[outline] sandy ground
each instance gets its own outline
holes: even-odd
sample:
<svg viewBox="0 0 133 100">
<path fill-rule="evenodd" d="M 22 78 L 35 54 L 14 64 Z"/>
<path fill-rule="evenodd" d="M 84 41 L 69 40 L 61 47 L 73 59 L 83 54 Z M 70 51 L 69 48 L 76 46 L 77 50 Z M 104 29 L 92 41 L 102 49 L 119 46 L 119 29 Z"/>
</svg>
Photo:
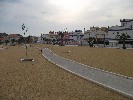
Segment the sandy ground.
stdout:
<svg viewBox="0 0 133 100">
<path fill-rule="evenodd" d="M 129 100 L 129 99 L 112 91 L 106 89 L 88 81 L 66 71 L 52 64 L 45 59 L 44 58 L 41 54 L 40 50 L 37 48 L 47 47 L 49 46 L 48 45 L 34 45 L 34 47 L 30 48 L 28 48 L 28 58 L 33 58 L 36 60 L 33 62 L 21 62 L 20 59 L 22 58 L 26 58 L 25 55 L 25 49 L 19 46 L 9 46 L 8 49 L 1 49 L 0 52 L 0 100 Z M 54 52 L 58 52 L 60 51 L 63 56 L 70 56 L 65 50 L 69 50 L 65 48 L 67 47 L 61 47 L 60 49 L 57 47 L 52 47 L 50 46 L 48 47 L 52 49 L 56 51 Z M 83 54 L 87 51 L 91 51 L 91 49 L 87 49 L 83 50 L 84 49 L 80 46 L 78 51 L 76 46 L 76 49 L 75 47 L 71 49 L 68 47 L 71 51 L 71 55 L 74 51 L 72 50 L 77 50 L 77 52 L 82 52 L 79 50 L 82 50 Z M 78 55 L 73 54 L 72 59 Z M 87 58 L 94 57 L 92 56 L 88 57 L 85 58 Z M 98 53 L 100 50 L 99 48 Z"/>
<path fill-rule="evenodd" d="M 93 48 L 82 46 L 51 46 L 50 45 L 46 47 L 50 48 L 54 53 L 55 53 L 66 58 L 71 59 L 84 64 L 104 70 L 117 73 L 120 74 L 128 76 L 133 77 L 133 49 L 127 50 L 120 49 L 108 48 Z M 69 51 L 71 52 L 68 52 Z"/>
</svg>

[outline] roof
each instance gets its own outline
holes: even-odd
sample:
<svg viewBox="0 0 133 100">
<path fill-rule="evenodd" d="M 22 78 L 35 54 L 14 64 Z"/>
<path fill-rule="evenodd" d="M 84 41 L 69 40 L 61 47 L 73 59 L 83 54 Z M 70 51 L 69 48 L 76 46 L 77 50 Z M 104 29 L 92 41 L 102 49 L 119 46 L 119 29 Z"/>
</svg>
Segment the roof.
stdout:
<svg viewBox="0 0 133 100">
<path fill-rule="evenodd" d="M 133 21 L 133 19 L 122 19 L 124 20 L 120 19 L 120 22 L 129 22 Z"/>
<path fill-rule="evenodd" d="M 19 34 L 9 34 L 9 38 L 18 38 L 23 36 Z"/>
<path fill-rule="evenodd" d="M 9 35 L 7 34 L 4 32 L 5 33 L 0 33 L 0 36 L 4 37 Z"/>
<path fill-rule="evenodd" d="M 0 41 L 4 41 L 8 39 L 5 38 L 0 38 Z"/>
</svg>

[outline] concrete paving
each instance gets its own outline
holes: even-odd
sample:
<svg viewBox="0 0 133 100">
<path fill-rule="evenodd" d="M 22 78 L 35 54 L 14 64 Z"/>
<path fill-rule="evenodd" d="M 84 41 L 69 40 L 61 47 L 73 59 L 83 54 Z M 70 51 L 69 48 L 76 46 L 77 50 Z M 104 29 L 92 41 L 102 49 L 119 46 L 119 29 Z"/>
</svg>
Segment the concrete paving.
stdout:
<svg viewBox="0 0 133 100">
<path fill-rule="evenodd" d="M 50 50 L 48 48 L 44 48 L 42 51 L 42 55 L 48 60 L 62 68 L 68 71 L 84 78 L 88 80 L 98 84 L 106 88 L 112 89 L 113 90 L 119 93 L 128 97 L 133 98 L 133 78 L 120 75 L 114 74 L 116 73 L 111 73 L 101 70 L 87 66 L 88 65 L 81 64 L 77 62 L 67 59 L 66 59 L 55 54 Z"/>
</svg>

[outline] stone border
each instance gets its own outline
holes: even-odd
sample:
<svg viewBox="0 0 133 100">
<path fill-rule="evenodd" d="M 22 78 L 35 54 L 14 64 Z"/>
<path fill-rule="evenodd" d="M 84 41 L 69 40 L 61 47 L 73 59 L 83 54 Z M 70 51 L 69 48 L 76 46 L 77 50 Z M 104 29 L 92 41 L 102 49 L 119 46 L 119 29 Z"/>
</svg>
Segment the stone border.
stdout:
<svg viewBox="0 0 133 100">
<path fill-rule="evenodd" d="M 32 61 L 33 63 L 34 59 L 21 59 L 22 63 L 23 61 L 28 62 L 26 61 L 30 62 L 29 61 L 31 62 Z"/>
<path fill-rule="evenodd" d="M 56 63 L 55 63 L 51 60 L 44 56 L 46 55 L 42 54 L 43 57 L 52 63 L 67 71 L 81 77 L 92 82 L 101 86 L 107 89 L 110 89 L 124 96 L 129 98 L 133 98 L 133 96 L 129 94 L 124 92 L 111 87 L 107 85 L 101 83 L 88 78 L 81 75 L 77 73 L 73 72 L 72 71 L 67 69 L 60 65 Z M 60 57 L 69 61 L 77 63 L 91 68 L 97 70 L 102 71 L 107 73 L 116 75 L 122 77 L 127 78 L 127 77 L 127 76 L 122 75 L 111 72 L 106 71 L 92 67 L 82 64 L 72 60 L 66 59 L 68 58 L 64 58 L 60 56 L 58 57 Z M 52 53 L 57 56 L 59 56 L 58 55 L 54 53 L 49 49 L 51 53 Z M 129 79 L 133 80 L 131 79 L 133 79 L 132 77 L 128 77 Z M 46 49 L 48 49 L 47 47 Z"/>
<path fill-rule="evenodd" d="M 6 49 L 8 49 L 8 47 L 0 47 L 1 50 Z"/>
</svg>

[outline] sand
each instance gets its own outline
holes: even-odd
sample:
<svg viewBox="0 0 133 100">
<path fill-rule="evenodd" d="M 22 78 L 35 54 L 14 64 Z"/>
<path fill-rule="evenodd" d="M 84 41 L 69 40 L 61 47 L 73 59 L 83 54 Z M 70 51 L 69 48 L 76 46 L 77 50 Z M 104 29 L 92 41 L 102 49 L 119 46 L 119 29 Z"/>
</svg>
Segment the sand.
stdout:
<svg viewBox="0 0 133 100">
<path fill-rule="evenodd" d="M 33 62 L 21 62 L 20 59 L 25 58 L 25 48 L 23 48 L 19 46 L 10 46 L 6 49 L 0 50 L 0 100 L 129 100 L 129 99 L 119 94 L 99 86 L 73 74 L 69 73 L 46 60 L 41 54 L 41 52 L 39 48 L 48 47 L 56 51 L 54 52 L 60 51 L 63 56 L 70 56 L 70 54 L 66 53 L 65 55 L 64 50 L 67 50 L 66 47 L 61 47 L 59 50 L 59 47 L 52 46 L 46 45 L 32 45 L 32 48 L 28 48 L 28 58 L 32 58 L 36 60 Z M 84 51 L 85 53 L 85 50 L 89 50 L 91 49 L 87 49 L 83 50 L 82 47 L 79 47 L 79 51 L 76 48 L 77 52 L 81 52 L 80 50 Z M 71 50 L 69 47 L 68 47 L 71 52 L 71 56 L 74 51 L 73 46 Z M 72 58 L 73 60 L 73 56 L 75 57 L 78 55 L 73 54 Z"/>
</svg>

